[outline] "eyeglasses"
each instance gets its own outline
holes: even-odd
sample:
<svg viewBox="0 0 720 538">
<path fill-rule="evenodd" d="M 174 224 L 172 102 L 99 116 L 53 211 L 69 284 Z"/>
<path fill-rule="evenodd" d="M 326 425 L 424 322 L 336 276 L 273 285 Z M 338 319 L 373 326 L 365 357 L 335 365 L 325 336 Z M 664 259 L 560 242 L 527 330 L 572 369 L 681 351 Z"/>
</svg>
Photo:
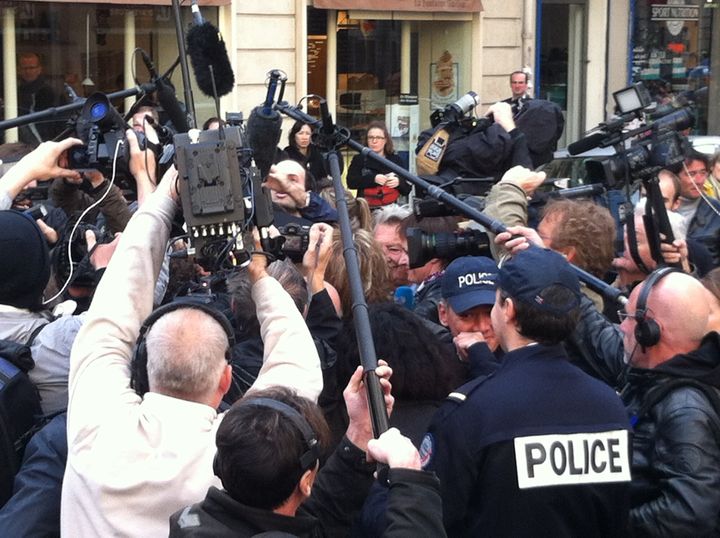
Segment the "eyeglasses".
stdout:
<svg viewBox="0 0 720 538">
<path fill-rule="evenodd" d="M 619 309 L 621 310 L 617 310 L 617 315 L 621 323 L 625 321 L 627 319 L 632 319 L 637 320 L 636 315 L 635 313 L 631 314 L 629 313 L 625 310 L 623 309 Z"/>
<path fill-rule="evenodd" d="M 368 136 L 367 138 L 372 141 L 377 140 L 385 140 L 385 136 Z"/>
</svg>

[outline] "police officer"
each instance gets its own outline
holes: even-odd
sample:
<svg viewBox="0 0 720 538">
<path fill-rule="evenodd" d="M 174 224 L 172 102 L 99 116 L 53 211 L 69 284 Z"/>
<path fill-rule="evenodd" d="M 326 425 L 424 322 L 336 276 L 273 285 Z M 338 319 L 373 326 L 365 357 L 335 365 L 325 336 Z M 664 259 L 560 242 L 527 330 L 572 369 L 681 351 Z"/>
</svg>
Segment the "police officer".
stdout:
<svg viewBox="0 0 720 538">
<path fill-rule="evenodd" d="M 560 254 L 534 246 L 506 262 L 499 270 L 495 301 L 491 314 L 494 332 L 505 354 L 500 365 L 492 374 L 471 381 L 450 396 L 434 418 L 420 451 L 424 469 L 436 471 L 441 481 L 445 527 L 449 536 L 615 536 L 624 534 L 628 512 L 627 490 L 630 477 L 627 415 L 618 396 L 610 388 L 571 365 L 560 343 L 574 329 L 580 297 L 579 282 L 573 270 Z"/>
</svg>

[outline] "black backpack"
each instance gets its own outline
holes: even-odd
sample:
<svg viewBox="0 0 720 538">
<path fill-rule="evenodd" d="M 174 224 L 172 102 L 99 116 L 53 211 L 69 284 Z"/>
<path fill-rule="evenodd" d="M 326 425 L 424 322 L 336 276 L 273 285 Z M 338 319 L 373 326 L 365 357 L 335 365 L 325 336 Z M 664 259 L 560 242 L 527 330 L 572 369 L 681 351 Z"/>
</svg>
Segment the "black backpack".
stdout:
<svg viewBox="0 0 720 538">
<path fill-rule="evenodd" d="M 27 374 L 34 366 L 30 348 L 33 340 L 44 326 L 36 330 L 27 344 L 20 344 L 6 340 L 0 340 L 0 508 L 5 504 L 12 494 L 13 480 L 20 467 L 26 445 L 34 433 L 40 429 L 45 422 L 40 403 L 40 396 L 36 387 Z"/>
</svg>

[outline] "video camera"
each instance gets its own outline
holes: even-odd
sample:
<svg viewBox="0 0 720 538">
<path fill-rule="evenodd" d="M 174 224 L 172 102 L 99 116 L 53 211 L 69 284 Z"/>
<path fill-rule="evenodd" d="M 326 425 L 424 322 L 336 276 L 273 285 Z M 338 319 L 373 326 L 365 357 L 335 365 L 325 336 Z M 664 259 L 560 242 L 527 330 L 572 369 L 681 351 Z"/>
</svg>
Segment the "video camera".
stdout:
<svg viewBox="0 0 720 538">
<path fill-rule="evenodd" d="M 76 136 L 82 141 L 83 145 L 74 147 L 69 150 L 69 167 L 78 171 L 97 170 L 107 177 L 111 177 L 113 170 L 113 162 L 117 154 L 116 170 L 119 174 L 125 176 L 129 174 L 129 146 L 127 142 L 125 133 L 128 127 L 124 119 L 113 106 L 105 94 L 96 92 L 86 100 L 74 124 Z M 144 134 L 136 131 L 139 145 L 142 150 L 146 148 L 146 140 Z"/>
<path fill-rule="evenodd" d="M 433 258 L 440 258 L 451 260 L 463 256 L 491 256 L 490 247 L 490 241 L 487 233 L 472 229 L 455 232 L 448 232 L 428 233 L 419 228 L 409 227 L 406 231 L 408 247 L 409 268 L 421 267 Z"/>
<path fill-rule="evenodd" d="M 620 114 L 617 119 L 599 125 L 599 131 L 568 146 L 568 151 L 572 156 L 597 147 L 615 146 L 616 154 L 606 159 L 589 159 L 584 163 L 589 177 L 601 177 L 605 185 L 611 189 L 624 182 L 634 179 L 648 179 L 664 168 L 671 168 L 683 162 L 687 139 L 679 133 L 694 126 L 694 118 L 692 110 L 688 107 L 659 109 L 650 115 L 650 96 L 641 82 L 613 93 Z M 623 130 L 628 122 L 641 117 L 646 113 L 649 119 L 642 127 L 628 131 Z M 634 137 L 639 137 L 628 145 L 627 141 Z"/>
</svg>

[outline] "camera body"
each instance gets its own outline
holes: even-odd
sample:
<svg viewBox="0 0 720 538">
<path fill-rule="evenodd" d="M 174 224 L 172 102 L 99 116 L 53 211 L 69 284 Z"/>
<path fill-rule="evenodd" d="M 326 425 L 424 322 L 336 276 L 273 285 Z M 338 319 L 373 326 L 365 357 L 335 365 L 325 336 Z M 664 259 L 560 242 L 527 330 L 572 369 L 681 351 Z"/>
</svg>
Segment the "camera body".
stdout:
<svg viewBox="0 0 720 538">
<path fill-rule="evenodd" d="M 281 235 L 284 239 L 282 246 L 282 253 L 288 258 L 295 263 L 301 263 L 303 259 L 304 255 L 308 248 L 309 240 L 310 227 L 306 225 L 302 225 L 289 223 L 284 226 L 279 228 Z"/>
</svg>

